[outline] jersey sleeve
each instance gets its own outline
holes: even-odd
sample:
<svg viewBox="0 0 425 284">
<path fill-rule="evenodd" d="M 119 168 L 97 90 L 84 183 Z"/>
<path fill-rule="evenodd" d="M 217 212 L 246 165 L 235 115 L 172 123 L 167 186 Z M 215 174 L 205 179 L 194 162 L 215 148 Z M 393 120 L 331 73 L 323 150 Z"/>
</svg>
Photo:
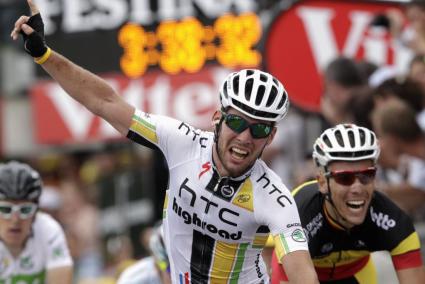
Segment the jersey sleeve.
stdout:
<svg viewBox="0 0 425 284">
<path fill-rule="evenodd" d="M 169 168 L 176 164 L 189 157 L 193 157 L 193 153 L 188 153 L 186 150 L 195 148 L 193 147 L 189 147 L 196 143 L 202 144 L 206 138 L 201 136 L 202 131 L 198 130 L 187 124 L 178 120 L 169 117 L 150 114 L 144 112 L 140 110 L 136 110 L 133 116 L 131 125 L 127 134 L 127 137 L 137 143 L 154 149 L 159 149 L 164 155 L 167 161 Z"/>
<path fill-rule="evenodd" d="M 286 255 L 293 251 L 304 250 L 308 251 L 308 246 L 305 234 L 302 228 L 297 206 L 291 194 L 284 184 L 277 178 L 272 178 L 270 184 L 267 186 L 272 186 L 273 189 L 265 196 L 263 195 L 264 200 L 260 200 L 256 207 L 261 207 L 262 212 L 260 216 L 266 223 L 274 240 L 276 254 L 279 261 Z"/>
<path fill-rule="evenodd" d="M 408 215 L 393 203 L 390 199 L 378 192 L 375 192 L 375 198 L 376 202 L 370 208 L 372 221 L 382 233 L 382 244 L 386 244 L 387 248 L 391 255 L 395 268 L 398 269 L 417 267 L 422 265 L 420 254 L 420 242 L 418 234 L 415 229 L 413 223 Z"/>
<path fill-rule="evenodd" d="M 44 239 L 47 252 L 47 259 L 46 268 L 49 269 L 66 266 L 72 266 L 73 263 L 66 240 L 65 235 L 61 227 L 58 222 L 48 215 L 44 215 L 42 220 L 43 224 L 43 228 L 39 231 L 46 235 Z"/>
</svg>

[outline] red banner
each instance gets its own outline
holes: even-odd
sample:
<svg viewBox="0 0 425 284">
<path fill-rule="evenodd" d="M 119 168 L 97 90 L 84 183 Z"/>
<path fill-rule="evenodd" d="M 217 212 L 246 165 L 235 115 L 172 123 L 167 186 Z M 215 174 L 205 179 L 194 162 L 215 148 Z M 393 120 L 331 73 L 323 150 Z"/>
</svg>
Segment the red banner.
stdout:
<svg viewBox="0 0 425 284">
<path fill-rule="evenodd" d="M 411 55 L 409 51 L 390 38 L 388 33 L 384 28 L 371 27 L 370 23 L 375 16 L 391 8 L 396 8 L 395 4 L 359 1 L 306 0 L 308 1 L 301 1 L 290 9 L 281 13 L 274 21 L 267 35 L 265 51 L 265 64 L 268 70 L 282 81 L 286 88 L 293 103 L 303 109 L 311 111 L 319 111 L 322 88 L 321 73 L 332 60 L 340 55 L 360 59 L 365 59 L 379 65 L 394 65 L 402 70 L 406 67 Z"/>
<path fill-rule="evenodd" d="M 147 112 L 171 116 L 200 128 L 210 128 L 213 111 L 218 107 L 219 89 L 222 82 L 230 70 L 218 67 L 209 67 L 196 74 L 182 74 L 170 76 L 160 72 L 151 72 L 141 79 L 131 80 L 123 76 L 105 76 L 106 80 L 132 105 Z M 105 121 L 95 116 L 65 93 L 57 83 L 50 81 L 40 81 L 31 90 L 31 95 L 34 119 L 36 141 L 40 144 L 57 144 L 90 142 L 108 139 L 115 139 L 120 138 L 120 134 Z"/>
</svg>

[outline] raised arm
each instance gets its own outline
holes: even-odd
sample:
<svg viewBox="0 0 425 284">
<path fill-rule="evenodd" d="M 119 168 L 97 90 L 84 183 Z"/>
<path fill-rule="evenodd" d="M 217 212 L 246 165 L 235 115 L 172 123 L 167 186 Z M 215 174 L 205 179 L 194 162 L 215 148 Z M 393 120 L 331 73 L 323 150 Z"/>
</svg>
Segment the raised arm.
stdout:
<svg viewBox="0 0 425 284">
<path fill-rule="evenodd" d="M 125 135 L 130 125 L 132 116 L 135 108 L 130 105 L 119 95 L 114 90 L 106 81 L 92 73 L 73 63 L 69 60 L 57 53 L 51 50 L 45 45 L 44 38 L 44 30 L 42 20 L 38 9 L 32 0 L 27 0 L 32 15 L 31 23 L 29 16 L 21 16 L 16 22 L 10 37 L 17 41 L 20 32 L 24 33 L 25 48 L 52 78 L 57 81 L 64 90 L 73 98 L 79 102 L 95 114 L 101 117 L 107 121 L 122 134 Z"/>
</svg>

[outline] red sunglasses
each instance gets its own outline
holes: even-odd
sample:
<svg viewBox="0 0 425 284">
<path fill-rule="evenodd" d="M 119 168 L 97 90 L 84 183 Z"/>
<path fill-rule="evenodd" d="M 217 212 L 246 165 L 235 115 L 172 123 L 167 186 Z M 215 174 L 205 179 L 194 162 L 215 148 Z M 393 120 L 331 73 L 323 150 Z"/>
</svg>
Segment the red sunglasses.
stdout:
<svg viewBox="0 0 425 284">
<path fill-rule="evenodd" d="M 330 177 L 334 179 L 336 183 L 346 186 L 350 186 L 354 183 L 356 178 L 360 181 L 361 184 L 366 185 L 373 181 L 376 175 L 376 168 L 374 167 L 370 167 L 368 168 L 363 170 L 355 171 L 349 171 L 351 170 L 343 171 L 336 171 L 324 173 L 326 177 Z"/>
</svg>

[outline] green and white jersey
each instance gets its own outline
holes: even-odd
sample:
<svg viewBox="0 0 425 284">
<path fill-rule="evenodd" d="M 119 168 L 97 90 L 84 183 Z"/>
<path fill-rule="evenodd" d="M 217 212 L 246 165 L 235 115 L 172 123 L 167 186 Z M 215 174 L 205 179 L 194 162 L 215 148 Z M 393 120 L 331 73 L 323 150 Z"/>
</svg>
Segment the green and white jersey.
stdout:
<svg viewBox="0 0 425 284">
<path fill-rule="evenodd" d="M 32 233 L 25 245 L 25 248 L 17 258 L 13 257 L 3 242 L 0 239 L 0 284 L 41 284 L 45 283 L 46 270 L 66 266 L 72 266 L 73 263 L 69 251 L 63 231 L 58 222 L 53 219 L 50 215 L 41 212 L 37 212 L 32 228 Z"/>
<path fill-rule="evenodd" d="M 165 203 L 165 218 L 163 222 L 166 248 L 170 259 L 171 274 L 173 283 L 219 284 L 224 283 L 239 283 L 250 284 L 269 283 L 269 278 L 261 253 L 269 234 L 273 235 L 281 257 L 296 250 L 308 250 L 307 242 L 300 221 L 296 205 L 291 194 L 277 175 L 272 172 L 261 160 L 257 160 L 251 169 L 243 175 L 237 178 L 221 177 L 215 169 L 212 159 L 212 151 L 214 143 L 213 133 L 199 130 L 177 120 L 162 116 L 158 116 L 136 111 L 127 137 L 140 144 L 160 149 L 166 158 L 169 171 L 169 186 Z"/>
</svg>

